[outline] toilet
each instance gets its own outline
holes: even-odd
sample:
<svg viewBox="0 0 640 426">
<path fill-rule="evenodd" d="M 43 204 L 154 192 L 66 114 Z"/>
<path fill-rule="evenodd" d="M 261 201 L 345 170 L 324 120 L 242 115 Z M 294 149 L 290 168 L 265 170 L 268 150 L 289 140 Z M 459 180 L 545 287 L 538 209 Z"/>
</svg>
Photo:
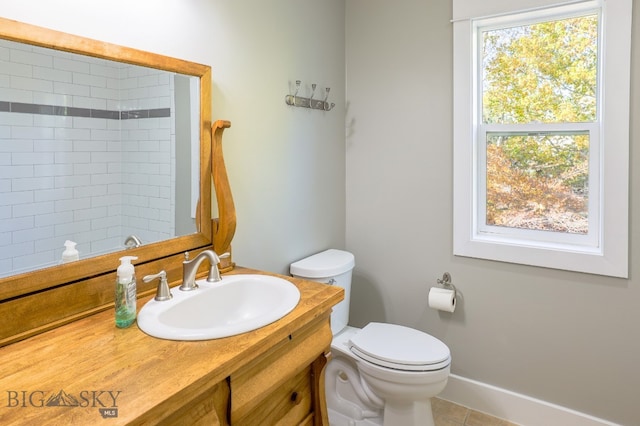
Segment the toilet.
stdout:
<svg viewBox="0 0 640 426">
<path fill-rule="evenodd" d="M 342 250 L 330 249 L 290 264 L 290 274 L 295 277 L 344 287 L 345 299 L 334 307 L 331 317 L 331 326 L 333 337 L 331 348 L 332 357 L 326 368 L 325 375 L 326 396 L 330 426 L 393 426 L 434 425 L 430 399 L 440 393 L 445 387 L 449 376 L 451 359 L 448 347 L 442 342 L 429 334 L 407 327 L 392 324 L 373 322 L 360 329 L 348 326 L 352 271 L 355 265 L 353 254 Z"/>
</svg>

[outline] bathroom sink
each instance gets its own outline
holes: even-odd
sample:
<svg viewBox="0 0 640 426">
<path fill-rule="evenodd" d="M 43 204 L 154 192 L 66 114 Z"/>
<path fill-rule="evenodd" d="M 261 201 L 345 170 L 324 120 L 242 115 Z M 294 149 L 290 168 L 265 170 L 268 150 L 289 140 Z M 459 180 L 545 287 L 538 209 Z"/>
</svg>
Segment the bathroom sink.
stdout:
<svg viewBox="0 0 640 426">
<path fill-rule="evenodd" d="M 292 311 L 299 302 L 300 294 L 296 286 L 290 282 L 281 278 L 265 275 L 253 274 L 225 275 L 220 282 L 210 283 L 203 279 L 196 281 L 198 288 L 191 291 L 181 291 L 176 287 L 171 289 L 174 298 L 166 301 L 157 301 L 153 299 L 146 303 L 140 311 L 137 320 L 139 328 L 149 335 L 160 338 L 174 340 L 204 340 L 228 337 L 257 329 L 276 321 Z"/>
</svg>

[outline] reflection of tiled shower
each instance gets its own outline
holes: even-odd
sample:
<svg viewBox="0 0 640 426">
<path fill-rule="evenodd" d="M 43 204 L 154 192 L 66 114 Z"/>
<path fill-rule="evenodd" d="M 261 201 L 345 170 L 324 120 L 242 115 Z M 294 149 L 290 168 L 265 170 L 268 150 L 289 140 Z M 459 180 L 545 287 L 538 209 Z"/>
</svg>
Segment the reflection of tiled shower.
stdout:
<svg viewBox="0 0 640 426">
<path fill-rule="evenodd" d="M 173 212 L 175 171 L 171 164 L 174 153 L 175 129 L 173 123 L 173 77 L 171 73 L 103 61 L 97 59 L 48 50 L 0 40 L 0 277 L 29 266 L 55 264 L 60 260 L 64 241 L 69 239 L 77 242 L 81 257 L 121 248 L 127 235 L 134 234 L 147 243 L 173 236 L 175 225 Z"/>
</svg>

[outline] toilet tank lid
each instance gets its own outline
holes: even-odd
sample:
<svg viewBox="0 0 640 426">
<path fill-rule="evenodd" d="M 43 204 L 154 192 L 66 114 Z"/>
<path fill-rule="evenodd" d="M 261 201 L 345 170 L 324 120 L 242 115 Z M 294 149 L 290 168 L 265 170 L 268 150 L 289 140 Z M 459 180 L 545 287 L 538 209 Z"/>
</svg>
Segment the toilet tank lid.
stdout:
<svg viewBox="0 0 640 426">
<path fill-rule="evenodd" d="M 295 262 L 290 265 L 290 273 L 295 276 L 307 278 L 314 278 L 331 277 L 336 276 L 351 270 L 355 267 L 354 255 L 350 252 L 334 249 L 329 249 L 313 255 Z"/>
</svg>

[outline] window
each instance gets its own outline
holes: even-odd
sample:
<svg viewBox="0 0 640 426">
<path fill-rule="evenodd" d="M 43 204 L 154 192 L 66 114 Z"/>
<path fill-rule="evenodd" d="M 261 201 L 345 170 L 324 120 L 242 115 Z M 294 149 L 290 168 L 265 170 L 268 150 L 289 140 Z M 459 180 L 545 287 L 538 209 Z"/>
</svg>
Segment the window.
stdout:
<svg viewBox="0 0 640 426">
<path fill-rule="evenodd" d="M 619 0 L 572 2 L 568 5 L 535 7 L 525 10 L 502 10 L 495 14 L 494 0 L 486 2 L 493 16 L 486 16 L 482 10 L 470 9 L 480 17 L 454 17 L 454 254 L 503 261 L 622 277 L 628 275 L 628 140 L 631 0 Z M 473 0 L 454 0 L 454 12 L 470 10 L 460 3 L 470 4 Z"/>
<path fill-rule="evenodd" d="M 599 168 L 598 154 L 599 114 L 598 70 L 599 18 L 597 11 L 587 11 L 584 16 L 559 16 L 551 19 L 544 17 L 522 23 L 526 16 L 491 25 L 493 20 L 481 20 L 475 23 L 478 41 L 477 68 L 477 85 L 480 91 L 476 133 L 478 155 L 477 174 L 483 178 L 478 180 L 478 234 L 535 239 L 543 243 L 568 242 L 588 247 L 597 247 L 599 232 L 598 212 L 599 202 L 598 184 Z M 589 194 L 589 187 L 596 187 L 595 193 Z"/>
</svg>

